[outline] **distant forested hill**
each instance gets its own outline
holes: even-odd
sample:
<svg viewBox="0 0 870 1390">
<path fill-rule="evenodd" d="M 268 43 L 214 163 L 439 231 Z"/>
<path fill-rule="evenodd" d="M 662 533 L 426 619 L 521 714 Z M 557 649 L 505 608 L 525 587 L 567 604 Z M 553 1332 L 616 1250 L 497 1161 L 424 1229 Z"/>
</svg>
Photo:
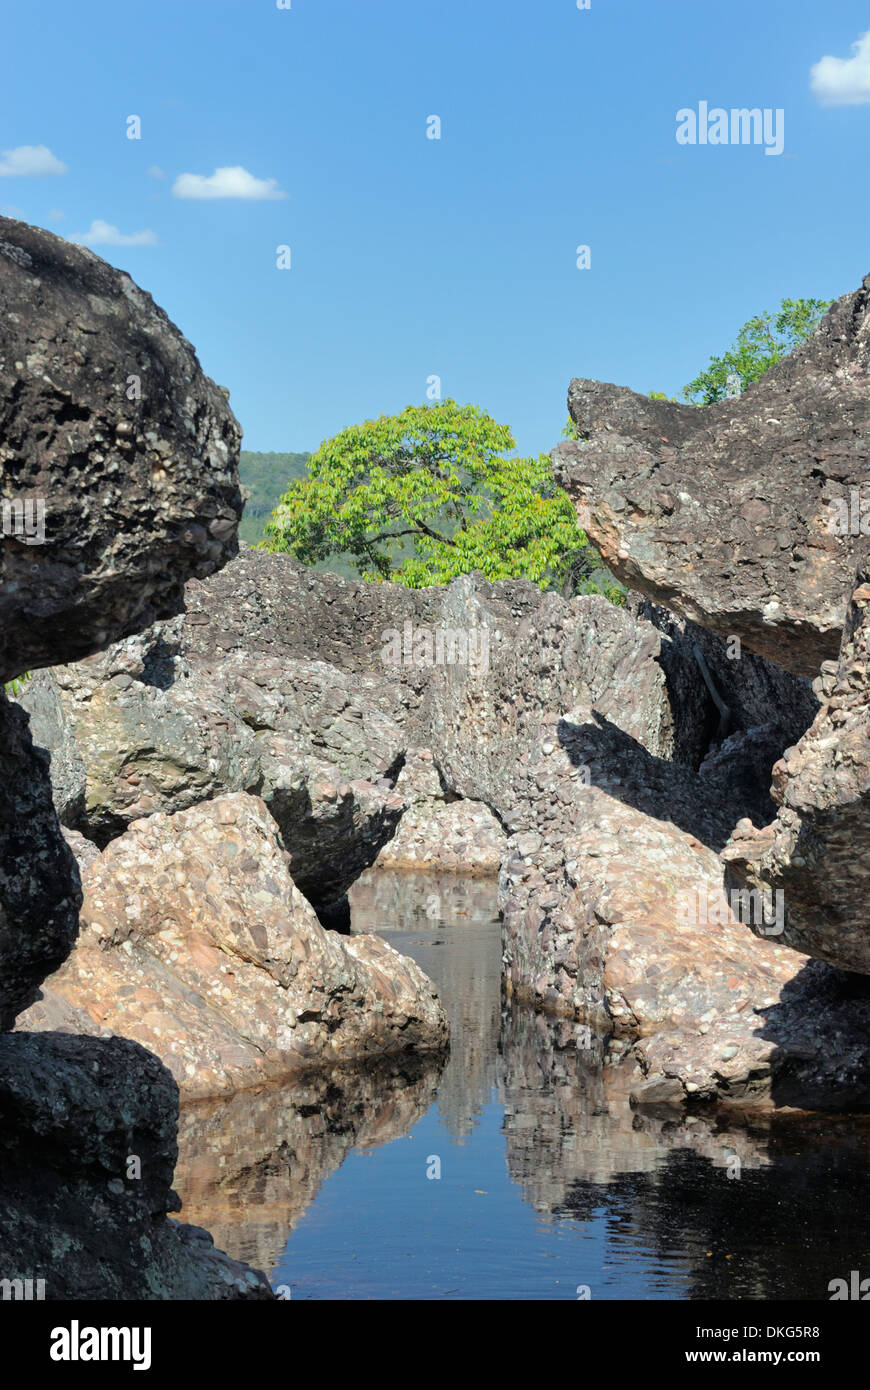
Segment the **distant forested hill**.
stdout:
<svg viewBox="0 0 870 1390">
<path fill-rule="evenodd" d="M 245 506 L 243 518 L 239 528 L 239 538 L 251 545 L 262 539 L 265 522 L 291 481 L 305 475 L 309 453 L 291 453 L 242 451 L 240 455 L 240 475 L 242 488 L 250 494 Z"/>
<path fill-rule="evenodd" d="M 241 451 L 239 467 L 241 485 L 244 492 L 250 494 L 245 504 L 243 517 L 239 527 L 239 539 L 252 545 L 263 539 L 265 523 L 291 481 L 305 476 L 310 453 L 292 453 Z M 359 578 L 356 569 L 346 556 L 335 556 L 317 564 L 312 568 L 334 572 L 346 578 Z"/>
</svg>

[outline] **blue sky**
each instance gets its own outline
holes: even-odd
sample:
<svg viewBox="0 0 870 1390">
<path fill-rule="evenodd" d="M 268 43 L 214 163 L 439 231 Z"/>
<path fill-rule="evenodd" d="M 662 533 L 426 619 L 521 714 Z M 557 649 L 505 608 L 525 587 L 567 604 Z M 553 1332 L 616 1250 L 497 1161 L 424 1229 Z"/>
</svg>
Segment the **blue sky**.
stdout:
<svg viewBox="0 0 870 1390">
<path fill-rule="evenodd" d="M 194 343 L 206 372 L 228 388 L 249 449 L 307 450 L 348 424 L 425 399 L 428 377 L 440 375 L 443 395 L 475 402 L 512 427 L 523 453 L 548 449 L 558 440 L 571 376 L 588 376 L 675 394 L 752 314 L 788 296 L 834 296 L 854 288 L 870 269 L 870 43 L 852 48 L 870 28 L 870 2 L 839 0 L 832 6 L 781 0 L 593 0 L 585 11 L 572 0 L 295 0 L 283 10 L 272 0 L 31 1 L 5 10 L 0 133 L 0 208 L 68 237 L 87 234 L 97 250 L 147 288 Z M 759 145 L 678 145 L 677 111 L 699 104 L 784 109 L 784 153 L 770 158 Z M 101 223 L 143 244 L 103 245 Z M 277 247 L 291 246 L 291 270 L 277 269 Z M 576 247 L 591 248 L 591 269 L 577 270 Z M 442 119 L 441 140 L 426 139 L 430 115 Z M 141 119 L 141 140 L 126 138 L 131 115 Z"/>
</svg>

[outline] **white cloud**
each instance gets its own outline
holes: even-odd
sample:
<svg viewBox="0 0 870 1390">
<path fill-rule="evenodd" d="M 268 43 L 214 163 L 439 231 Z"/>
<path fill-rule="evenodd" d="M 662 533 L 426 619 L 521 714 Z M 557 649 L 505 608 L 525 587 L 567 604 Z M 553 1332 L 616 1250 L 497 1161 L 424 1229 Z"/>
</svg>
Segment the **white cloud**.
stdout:
<svg viewBox="0 0 870 1390">
<path fill-rule="evenodd" d="M 811 89 L 824 105 L 858 105 L 870 102 L 870 30 L 852 44 L 852 57 L 847 59 L 825 56 L 811 68 L 810 79 Z"/>
<path fill-rule="evenodd" d="M 0 215 L 15 219 L 24 220 L 24 214 L 23 210 L 16 206 L 12 205 L 0 205 Z"/>
<path fill-rule="evenodd" d="M 148 175 L 157 179 L 163 179 L 166 177 L 164 171 L 158 166 L 151 166 L 147 171 Z"/>
<path fill-rule="evenodd" d="M 3 151 L 0 160 L 0 176 L 23 176 L 36 177 L 65 174 L 68 168 L 44 145 L 37 146 L 22 146 Z"/>
<path fill-rule="evenodd" d="M 282 199 L 288 196 L 278 186 L 277 179 L 258 179 L 240 166 L 218 167 L 210 177 L 187 173 L 177 176 L 172 189 L 173 196 L 184 199 L 226 199 L 267 200 Z"/>
<path fill-rule="evenodd" d="M 116 247 L 153 246 L 157 244 L 157 236 L 152 230 L 145 230 L 131 234 L 122 234 L 117 227 L 100 219 L 94 219 L 88 232 L 70 236 L 69 240 L 77 244 L 89 246 L 112 246 Z"/>
<path fill-rule="evenodd" d="M 49 211 L 47 215 L 47 221 L 58 222 L 63 220 L 65 216 L 64 211 L 56 208 Z"/>
</svg>

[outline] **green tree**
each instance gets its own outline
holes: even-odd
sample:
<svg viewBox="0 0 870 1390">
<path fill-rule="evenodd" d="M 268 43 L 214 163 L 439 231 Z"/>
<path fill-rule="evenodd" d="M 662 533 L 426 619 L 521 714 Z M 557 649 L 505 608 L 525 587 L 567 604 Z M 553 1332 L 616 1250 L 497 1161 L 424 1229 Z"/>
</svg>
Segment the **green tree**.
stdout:
<svg viewBox="0 0 870 1390">
<path fill-rule="evenodd" d="M 744 390 L 759 378 L 772 366 L 815 332 L 822 318 L 832 302 L 818 299 L 791 299 L 785 298 L 776 313 L 764 312 L 752 318 L 742 327 L 734 344 L 721 356 L 711 358 L 708 368 L 686 385 L 683 394 L 686 401 L 702 405 L 714 403 Z"/>
<path fill-rule="evenodd" d="M 711 358 L 708 368 L 687 384 L 683 391 L 683 399 L 691 404 L 707 405 L 740 393 L 815 332 L 833 300 L 785 298 L 775 314 L 766 311 L 750 319 L 739 332 L 736 342 L 721 356 Z M 562 432 L 564 438 L 579 440 L 580 436 L 575 423 L 569 418 Z M 664 392 L 650 391 L 649 399 L 678 401 L 678 397 L 668 397 Z"/>
<path fill-rule="evenodd" d="M 349 556 L 365 580 L 393 580 L 414 588 L 444 583 L 478 568 L 487 579 L 526 578 L 544 587 L 570 587 L 573 593 L 588 583 L 597 563 L 566 494 L 555 485 L 547 456 L 508 458 L 516 445 L 510 430 L 473 405 L 460 405 L 450 399 L 428 405 L 410 406 L 396 416 L 383 416 L 346 429 L 325 443 L 309 458 L 307 476 L 291 483 L 266 526 L 265 549 L 289 552 L 309 565 L 341 553 Z"/>
</svg>

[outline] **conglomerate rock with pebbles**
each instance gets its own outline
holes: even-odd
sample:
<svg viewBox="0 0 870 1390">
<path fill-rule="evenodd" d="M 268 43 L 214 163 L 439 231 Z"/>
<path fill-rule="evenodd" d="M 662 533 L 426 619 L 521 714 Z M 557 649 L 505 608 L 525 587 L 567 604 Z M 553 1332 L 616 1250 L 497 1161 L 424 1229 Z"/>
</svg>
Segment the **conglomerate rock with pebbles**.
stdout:
<svg viewBox="0 0 870 1390">
<path fill-rule="evenodd" d="M 626 584 L 723 637 L 737 637 L 751 650 L 804 677 L 814 678 L 822 661 L 836 657 L 856 565 L 868 555 L 868 446 L 870 442 L 870 275 L 857 290 L 835 301 L 817 332 L 737 397 L 702 407 L 650 398 L 608 383 L 574 379 L 567 401 L 579 440 L 562 442 L 554 451 L 555 477 L 576 503 L 583 528 L 608 565 Z"/>
<path fill-rule="evenodd" d="M 83 809 L 84 770 L 69 739 L 50 760 L 42 750 L 63 722 L 55 695 L 45 689 L 30 729 L 23 711 L 2 692 L 4 683 L 38 667 L 74 661 L 179 610 L 187 578 L 208 575 L 234 554 L 241 503 L 237 469 L 240 430 L 222 391 L 202 373 L 193 349 L 150 296 L 92 252 L 18 221 L 0 217 L 0 658 L 0 1030 L 0 1265 L 5 1279 L 45 1277 L 45 1298 L 271 1298 L 265 1277 L 222 1256 L 204 1231 L 184 1230 L 166 1217 L 178 1205 L 170 1186 L 176 1151 L 177 1087 L 160 1061 L 126 1040 L 11 1031 L 17 1015 L 36 999 L 41 982 L 65 960 L 76 938 L 81 891 L 77 861 L 64 840 L 51 798 L 74 820 Z M 140 1179 L 126 1176 L 130 1149 L 144 1160 Z"/>
<path fill-rule="evenodd" d="M 739 400 L 703 410 L 652 402 L 612 387 L 574 383 L 569 403 L 584 440 L 558 450 L 557 474 L 589 515 L 587 531 L 624 578 L 669 607 L 634 599 L 621 611 L 597 597 L 563 598 L 520 582 L 493 584 L 470 575 L 441 590 L 358 584 L 314 573 L 286 557 L 246 551 L 218 574 L 190 581 L 185 616 L 151 630 L 138 682 L 181 706 L 189 697 L 223 710 L 214 746 L 240 722 L 239 749 L 258 746 L 255 767 L 210 759 L 208 777 L 187 778 L 188 808 L 230 790 L 261 794 L 277 824 L 298 885 L 322 907 L 396 838 L 414 844 L 422 805 L 409 768 L 430 756 L 446 814 L 476 816 L 470 804 L 484 805 L 507 840 L 500 865 L 506 983 L 513 996 L 613 1033 L 630 1047 L 640 1071 L 637 1100 L 796 1095 L 862 1098 L 867 1090 L 866 1001 L 842 967 L 862 964 L 861 913 L 853 891 L 865 854 L 841 889 L 813 888 L 825 911 L 814 929 L 799 899 L 810 882 L 789 835 L 836 846 L 844 826 L 862 826 L 860 724 L 862 653 L 846 649 L 842 669 L 825 668 L 815 696 L 808 680 L 836 646 L 863 541 L 824 524 L 866 474 L 868 284 L 835 306 L 814 338 Z M 127 788 L 115 772 L 101 796 L 127 815 L 177 809 L 175 790 L 139 767 Z M 375 789 L 370 802 L 352 797 L 332 839 L 308 804 L 321 771 L 342 802 L 336 778 Z M 463 632 L 477 659 L 417 659 L 418 635 Z M 799 767 L 829 757 L 837 789 L 820 797 L 800 784 Z M 795 773 L 774 831 L 769 772 L 782 756 Z M 795 887 L 796 903 L 784 918 L 775 890 L 782 875 Z M 125 732 L 109 762 L 124 769 Z M 856 762 L 852 783 L 839 770 L 845 754 Z M 790 780 L 777 770 L 774 797 Z M 837 925 L 852 911 L 838 949 Z"/>
<path fill-rule="evenodd" d="M 379 1058 L 399 1051 L 440 1052 L 447 1046 L 448 1024 L 430 982 L 419 968 L 377 936 L 344 937 L 324 929 L 292 880 L 274 821 L 261 800 L 239 792 L 172 815 L 160 813 L 136 822 L 83 871 L 82 933 L 69 959 L 44 987 L 43 998 L 18 1023 L 27 1028 L 71 1027 L 77 1031 L 127 1036 L 150 1048 L 172 1072 L 185 1099 L 221 1094 L 312 1068 Z"/>
</svg>

